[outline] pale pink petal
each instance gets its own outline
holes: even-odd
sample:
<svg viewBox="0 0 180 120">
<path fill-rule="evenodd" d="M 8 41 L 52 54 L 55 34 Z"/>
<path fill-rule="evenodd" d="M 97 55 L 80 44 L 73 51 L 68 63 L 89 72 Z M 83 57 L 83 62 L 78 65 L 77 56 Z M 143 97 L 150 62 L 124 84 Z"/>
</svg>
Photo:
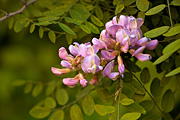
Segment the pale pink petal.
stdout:
<svg viewBox="0 0 180 120">
<path fill-rule="evenodd" d="M 125 29 L 127 26 L 127 21 L 128 23 L 127 18 L 127 17 L 123 15 L 120 15 L 118 23 L 119 24 L 123 26 Z"/>
<path fill-rule="evenodd" d="M 79 83 L 79 79 L 71 78 L 64 78 L 63 81 L 64 84 L 68 86 L 73 87 L 77 84 Z"/>
<path fill-rule="evenodd" d="M 84 87 L 86 87 L 88 82 L 86 79 L 82 79 L 81 81 L 80 79 L 80 84 Z"/>
<path fill-rule="evenodd" d="M 58 76 L 71 72 L 71 69 L 66 68 L 60 69 L 52 67 L 51 68 L 52 73 Z"/>
<path fill-rule="evenodd" d="M 119 74 L 118 72 L 113 72 L 109 74 L 108 77 L 113 80 L 116 80 L 118 78 Z"/>
<path fill-rule="evenodd" d="M 114 60 L 110 62 L 106 65 L 106 66 L 103 71 L 103 77 L 108 76 L 114 69 Z"/>
<path fill-rule="evenodd" d="M 158 44 L 158 40 L 156 39 L 157 40 L 153 40 L 147 43 L 146 44 L 146 48 L 150 50 L 152 50 L 156 48 Z"/>
<path fill-rule="evenodd" d="M 142 46 L 146 44 L 148 40 L 148 38 L 144 37 L 140 39 L 137 43 L 137 45 Z"/>
<path fill-rule="evenodd" d="M 62 66 L 67 68 L 72 69 L 72 65 L 71 67 L 72 64 L 67 61 L 63 60 L 62 59 L 61 64 Z"/>
<path fill-rule="evenodd" d="M 126 44 L 123 46 L 121 46 L 121 51 L 123 51 L 124 53 L 128 53 L 127 52 L 129 48 L 129 43 L 127 41 Z"/>
<path fill-rule="evenodd" d="M 134 56 L 135 56 L 140 53 L 144 51 L 143 50 L 147 47 L 145 45 L 140 47 L 131 55 Z"/>
<path fill-rule="evenodd" d="M 141 18 L 137 18 L 137 26 L 138 28 L 141 27 L 144 22 L 145 21 Z"/>
<path fill-rule="evenodd" d="M 75 56 L 79 55 L 78 54 L 79 48 L 75 46 L 71 45 L 70 44 L 69 49 L 70 53 L 74 55 Z"/>
<path fill-rule="evenodd" d="M 69 61 L 68 56 L 68 54 L 65 48 L 63 47 L 62 46 L 59 50 L 59 56 L 61 59 Z"/>
<path fill-rule="evenodd" d="M 150 54 L 146 54 L 140 53 L 139 54 L 135 56 L 139 61 L 143 62 L 144 61 L 148 61 L 152 59 L 152 56 Z"/>
<path fill-rule="evenodd" d="M 102 58 L 106 58 L 104 59 L 108 61 L 113 59 L 117 56 L 112 55 L 112 53 L 105 50 L 101 50 L 101 54 Z"/>
</svg>

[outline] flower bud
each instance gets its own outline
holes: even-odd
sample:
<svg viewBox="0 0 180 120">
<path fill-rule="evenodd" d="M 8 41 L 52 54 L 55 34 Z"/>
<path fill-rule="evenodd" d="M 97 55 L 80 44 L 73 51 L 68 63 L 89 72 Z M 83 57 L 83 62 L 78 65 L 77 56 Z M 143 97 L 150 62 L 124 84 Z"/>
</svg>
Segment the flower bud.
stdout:
<svg viewBox="0 0 180 120">
<path fill-rule="evenodd" d="M 54 74 L 58 76 L 71 72 L 71 69 L 66 68 L 60 69 L 52 67 L 51 66 L 51 70 L 53 73 Z"/>
<path fill-rule="evenodd" d="M 144 37 L 140 39 L 137 43 L 137 45 L 142 46 L 146 44 L 148 40 L 148 38 Z"/>
<path fill-rule="evenodd" d="M 156 39 L 157 40 L 153 40 L 147 43 L 146 44 L 146 48 L 150 50 L 152 50 L 156 48 L 158 44 L 158 40 Z"/>
<path fill-rule="evenodd" d="M 62 66 L 67 68 L 72 69 L 72 64 L 67 61 L 63 60 L 62 59 L 61 64 Z"/>
<path fill-rule="evenodd" d="M 146 47 L 147 46 L 142 46 L 138 48 L 132 55 L 133 56 L 135 56 L 143 51 Z"/>
<path fill-rule="evenodd" d="M 79 79 L 77 78 L 64 78 L 63 81 L 64 84 L 70 87 L 74 87 L 75 85 L 79 83 Z"/>
<path fill-rule="evenodd" d="M 142 61 L 147 61 L 152 59 L 152 56 L 150 54 L 146 54 L 140 53 L 139 54 L 135 56 L 139 61 L 144 62 Z"/>
<path fill-rule="evenodd" d="M 118 63 L 118 69 L 121 75 L 122 73 L 123 75 L 125 68 L 125 67 L 123 63 L 123 61 L 120 55 L 119 55 L 117 59 Z"/>
</svg>

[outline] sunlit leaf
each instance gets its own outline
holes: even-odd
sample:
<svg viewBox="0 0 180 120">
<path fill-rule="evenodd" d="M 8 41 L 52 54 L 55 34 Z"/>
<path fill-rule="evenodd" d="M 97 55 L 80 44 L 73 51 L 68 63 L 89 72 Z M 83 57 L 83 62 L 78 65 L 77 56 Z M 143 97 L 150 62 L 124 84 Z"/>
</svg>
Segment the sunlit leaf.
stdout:
<svg viewBox="0 0 180 120">
<path fill-rule="evenodd" d="M 100 33 L 99 29 L 93 24 L 89 22 L 86 22 L 86 26 L 88 26 L 93 33 L 98 34 Z"/>
<path fill-rule="evenodd" d="M 153 15 L 158 13 L 162 11 L 166 6 L 165 4 L 161 4 L 159 5 L 154 7 L 148 10 L 145 14 L 146 15 Z"/>
<path fill-rule="evenodd" d="M 164 33 L 169 29 L 169 26 L 161 26 L 163 27 L 159 27 L 151 30 L 145 33 L 144 32 L 144 36 L 148 37 L 149 38 L 153 38 L 159 36 Z"/>
<path fill-rule="evenodd" d="M 178 0 L 174 0 L 170 3 L 175 6 L 180 6 L 180 1 Z"/>
<path fill-rule="evenodd" d="M 33 85 L 31 82 L 28 82 L 25 87 L 24 90 L 25 95 L 26 94 L 31 92 Z"/>
<path fill-rule="evenodd" d="M 101 21 L 103 17 L 103 13 L 101 8 L 100 7 L 96 7 L 95 9 L 95 13 L 97 17 L 98 17 Z"/>
<path fill-rule="evenodd" d="M 124 107 L 131 112 L 137 112 L 141 113 L 146 114 L 146 110 L 140 105 L 137 103 L 133 103 Z"/>
<path fill-rule="evenodd" d="M 84 97 L 82 101 L 82 108 L 84 112 L 87 116 L 91 116 L 94 112 L 94 103 L 95 105 L 94 101 L 93 96 L 92 98 L 89 94 L 89 96 Z"/>
<path fill-rule="evenodd" d="M 180 39 L 176 40 L 173 42 L 167 45 L 163 50 L 163 54 L 173 53 L 179 49 L 180 47 Z"/>
<path fill-rule="evenodd" d="M 121 118 L 121 120 L 137 120 L 141 115 L 141 113 L 136 112 L 133 112 L 129 113 L 125 113 Z"/>
<path fill-rule="evenodd" d="M 109 113 L 111 113 L 115 112 L 115 107 L 111 106 L 107 106 L 96 104 L 94 107 L 96 112 L 100 115 L 103 116 Z"/>
<path fill-rule="evenodd" d="M 55 111 L 54 114 L 53 112 L 49 119 L 50 120 L 64 120 L 64 111 L 60 110 L 57 110 L 59 111 Z"/>
<path fill-rule="evenodd" d="M 44 32 L 42 27 L 40 25 L 39 32 L 39 36 L 42 40 Z"/>
<path fill-rule="evenodd" d="M 46 117 L 50 114 L 51 110 L 50 109 L 45 107 L 40 107 L 39 106 L 32 108 L 30 111 L 30 115 L 34 117 L 35 118 L 41 119 Z"/>
<path fill-rule="evenodd" d="M 146 84 L 150 81 L 150 75 L 149 70 L 146 66 L 142 71 L 140 75 L 140 78 L 143 83 Z"/>
<path fill-rule="evenodd" d="M 13 82 L 13 85 L 16 86 L 21 86 L 25 84 L 27 82 L 24 80 L 17 80 Z"/>
<path fill-rule="evenodd" d="M 53 93 L 56 87 L 55 85 L 49 85 L 46 89 L 46 93 L 45 91 L 46 95 L 47 96 Z"/>
<path fill-rule="evenodd" d="M 133 99 L 125 98 L 121 100 L 121 104 L 124 105 L 129 105 L 135 102 L 134 101 Z"/>
<path fill-rule="evenodd" d="M 30 33 L 32 33 L 35 29 L 35 24 L 32 24 L 30 27 Z"/>
<path fill-rule="evenodd" d="M 125 8 L 123 4 L 120 3 L 122 2 L 118 2 L 117 6 L 116 4 L 115 15 L 116 15 L 122 12 L 123 9 L 124 11 L 124 7 Z"/>
<path fill-rule="evenodd" d="M 98 18 L 93 15 L 91 15 L 91 21 L 96 25 L 101 27 L 105 25 L 98 19 Z"/>
<path fill-rule="evenodd" d="M 45 100 L 45 106 L 49 108 L 51 108 L 51 109 L 56 107 L 56 100 L 55 102 L 54 98 L 50 97 L 47 97 Z"/>
<path fill-rule="evenodd" d="M 66 25 L 62 23 L 59 23 L 59 26 L 65 31 L 70 34 L 75 35 L 76 35 L 74 31 L 69 27 Z"/>
<path fill-rule="evenodd" d="M 138 9 L 141 11 L 147 11 L 149 7 L 149 1 L 147 0 L 136 0 L 136 4 Z"/>
<path fill-rule="evenodd" d="M 56 99 L 59 105 L 64 105 L 68 102 L 69 98 L 67 91 L 64 89 L 57 89 L 56 94 Z"/>
<path fill-rule="evenodd" d="M 124 5 L 127 6 L 128 6 L 134 3 L 136 0 L 124 0 Z"/>
<path fill-rule="evenodd" d="M 48 36 L 51 41 L 51 42 L 55 43 L 56 41 L 56 35 L 54 31 L 50 30 L 48 33 Z"/>
<path fill-rule="evenodd" d="M 35 97 L 39 95 L 42 91 L 43 89 L 43 85 L 42 84 L 38 84 L 33 88 L 32 95 L 34 97 Z"/>
<path fill-rule="evenodd" d="M 154 65 L 156 65 L 164 61 L 172 55 L 172 53 L 168 53 L 166 54 L 165 54 L 158 58 L 153 64 Z"/>
<path fill-rule="evenodd" d="M 60 19 L 60 17 L 51 16 L 48 16 L 44 17 L 38 18 L 39 21 L 52 21 Z"/>
<path fill-rule="evenodd" d="M 26 26 L 27 22 L 25 19 L 19 19 L 21 20 L 16 20 L 15 24 L 14 25 L 14 30 L 15 32 L 19 32 Z"/>
<path fill-rule="evenodd" d="M 180 73 L 180 67 L 177 68 L 165 75 L 167 77 L 169 77 L 177 74 Z"/>
<path fill-rule="evenodd" d="M 174 96 L 173 92 L 169 89 L 168 89 L 163 96 L 162 99 L 161 105 L 163 110 L 166 112 L 170 112 L 174 107 L 174 103 L 175 105 L 174 101 L 175 103 Z"/>
<path fill-rule="evenodd" d="M 91 31 L 88 26 L 84 25 L 80 25 L 80 28 L 85 32 L 89 34 L 91 33 Z"/>
<path fill-rule="evenodd" d="M 162 35 L 167 37 L 175 35 L 180 33 L 180 25 L 176 25 L 178 26 L 175 26 L 171 28 L 164 34 Z"/>
<path fill-rule="evenodd" d="M 9 20 L 8 28 L 11 29 L 12 29 L 14 22 L 14 18 L 12 16 Z"/>
<path fill-rule="evenodd" d="M 70 114 L 71 120 L 83 120 L 83 117 L 81 109 L 77 104 L 75 104 L 71 106 L 70 110 Z"/>
</svg>

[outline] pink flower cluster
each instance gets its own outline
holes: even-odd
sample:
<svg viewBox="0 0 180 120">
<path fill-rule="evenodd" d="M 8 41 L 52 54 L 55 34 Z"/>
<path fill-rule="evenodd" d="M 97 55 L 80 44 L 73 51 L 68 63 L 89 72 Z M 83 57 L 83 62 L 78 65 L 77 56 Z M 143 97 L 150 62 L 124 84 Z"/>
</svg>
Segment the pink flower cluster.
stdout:
<svg viewBox="0 0 180 120">
<path fill-rule="evenodd" d="M 74 43 L 75 45 L 71 45 L 69 46 L 69 50 L 71 54 L 68 54 L 68 53 L 63 46 L 59 50 L 59 56 L 62 60 L 61 65 L 66 68 L 60 69 L 52 67 L 51 69 L 54 74 L 56 75 L 60 75 L 68 73 L 72 71 L 78 71 L 79 73 L 73 78 L 65 78 L 63 79 L 63 83 L 68 86 L 73 87 L 80 82 L 80 84 L 84 87 L 86 86 L 88 82 L 85 78 L 84 76 L 85 76 L 89 73 L 90 73 L 94 74 L 93 78 L 90 80 L 90 84 L 91 84 L 95 85 L 99 83 L 99 73 L 101 73 L 101 71 L 104 78 L 106 76 L 113 80 L 116 80 L 120 74 L 123 78 L 123 75 L 125 68 L 122 57 L 121 58 L 122 53 L 126 53 L 128 52 L 133 56 L 131 57 L 135 56 L 138 60 L 143 61 L 147 61 L 151 59 L 152 58 L 150 54 L 146 54 L 142 53 L 145 48 L 151 50 L 155 49 L 158 44 L 158 40 L 152 40 L 148 38 L 142 36 L 142 33 L 140 28 L 144 21 L 140 18 L 137 18 L 137 19 L 132 16 L 127 16 L 121 15 L 118 20 L 116 16 L 110 21 L 106 23 L 105 27 L 107 28 L 101 32 L 100 37 L 99 39 L 95 38 L 92 39 L 93 46 L 90 42 L 83 44 Z M 114 64 L 115 58 L 117 58 L 118 68 L 119 72 L 114 72 Z M 97 51 L 101 50 L 101 58 L 97 55 Z"/>
</svg>

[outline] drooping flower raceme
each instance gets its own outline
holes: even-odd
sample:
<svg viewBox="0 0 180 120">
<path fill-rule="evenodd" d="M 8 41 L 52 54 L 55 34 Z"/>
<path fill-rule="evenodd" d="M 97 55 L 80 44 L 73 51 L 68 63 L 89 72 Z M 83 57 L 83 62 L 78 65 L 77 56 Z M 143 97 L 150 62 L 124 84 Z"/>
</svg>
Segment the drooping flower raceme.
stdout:
<svg viewBox="0 0 180 120">
<path fill-rule="evenodd" d="M 124 56 L 128 52 L 134 57 L 141 61 L 147 61 L 152 58 L 150 54 L 145 54 L 142 52 L 146 49 L 151 50 L 155 49 L 158 44 L 158 40 L 152 40 L 148 38 L 142 36 L 142 33 L 140 28 L 144 22 L 142 18 L 137 18 L 137 19 L 132 16 L 127 16 L 121 15 L 118 20 L 116 16 L 110 21 L 105 24 L 106 29 L 101 31 L 100 38 L 93 38 L 92 40 L 93 46 L 89 41 L 88 43 L 80 44 L 76 42 L 72 45 L 69 46 L 69 52 L 72 54 L 69 54 L 63 46 L 59 50 L 59 57 L 62 59 L 61 64 L 64 68 L 60 69 L 52 67 L 51 70 L 56 75 L 62 75 L 74 71 L 78 71 L 78 74 L 73 78 L 64 78 L 63 81 L 64 84 L 70 87 L 73 87 L 80 82 L 80 84 L 85 88 L 88 82 L 85 78 L 88 73 L 94 74 L 93 78 L 89 82 L 90 84 L 95 85 L 99 84 L 99 75 L 102 74 L 104 78 L 106 76 L 115 81 L 119 76 L 123 77 L 123 74 L 125 70 L 125 67 L 122 55 Z M 114 72 L 114 62 L 117 61 L 118 67 L 118 72 Z M 101 54 L 100 58 L 97 54 L 99 50 Z"/>
</svg>

